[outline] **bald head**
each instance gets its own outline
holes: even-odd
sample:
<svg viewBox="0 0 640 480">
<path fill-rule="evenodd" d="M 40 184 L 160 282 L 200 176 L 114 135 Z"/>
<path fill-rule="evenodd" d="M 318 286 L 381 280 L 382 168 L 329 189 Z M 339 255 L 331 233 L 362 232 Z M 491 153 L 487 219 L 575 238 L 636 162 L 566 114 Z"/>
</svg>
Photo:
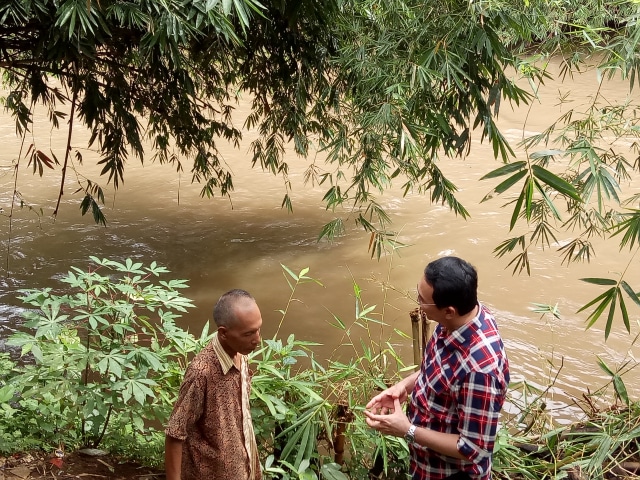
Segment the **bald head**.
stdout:
<svg viewBox="0 0 640 480">
<path fill-rule="evenodd" d="M 214 307 L 213 315 L 215 323 L 219 327 L 223 326 L 228 328 L 232 326 L 238 318 L 238 313 L 250 309 L 255 308 L 256 302 L 253 296 L 246 291 L 241 289 L 235 289 L 227 292 L 222 295 Z"/>
</svg>

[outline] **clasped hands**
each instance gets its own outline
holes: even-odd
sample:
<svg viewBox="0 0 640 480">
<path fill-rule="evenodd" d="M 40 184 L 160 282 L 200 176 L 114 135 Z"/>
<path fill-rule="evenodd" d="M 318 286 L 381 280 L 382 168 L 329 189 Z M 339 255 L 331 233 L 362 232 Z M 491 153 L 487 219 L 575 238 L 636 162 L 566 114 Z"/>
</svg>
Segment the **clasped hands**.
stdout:
<svg viewBox="0 0 640 480">
<path fill-rule="evenodd" d="M 365 409 L 366 423 L 372 428 L 384 434 L 400 437 L 404 436 L 411 424 L 403 410 L 398 393 L 388 389 L 376 396 L 366 405 Z M 406 400 L 406 393 L 403 398 Z"/>
</svg>

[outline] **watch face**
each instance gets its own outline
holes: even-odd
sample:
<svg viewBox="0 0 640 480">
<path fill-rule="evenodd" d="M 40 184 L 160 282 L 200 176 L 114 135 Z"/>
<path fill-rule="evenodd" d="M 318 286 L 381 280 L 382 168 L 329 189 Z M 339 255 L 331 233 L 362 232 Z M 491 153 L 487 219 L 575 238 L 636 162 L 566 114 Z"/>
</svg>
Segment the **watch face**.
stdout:
<svg viewBox="0 0 640 480">
<path fill-rule="evenodd" d="M 416 427 L 413 425 L 412 425 L 407 432 L 404 437 L 404 438 L 407 442 L 412 443 L 415 441 L 415 433 Z"/>
<path fill-rule="evenodd" d="M 411 425 L 409 429 L 405 435 L 404 434 L 404 439 L 409 443 L 413 443 L 415 440 L 415 432 L 417 427 L 415 425 Z"/>
</svg>

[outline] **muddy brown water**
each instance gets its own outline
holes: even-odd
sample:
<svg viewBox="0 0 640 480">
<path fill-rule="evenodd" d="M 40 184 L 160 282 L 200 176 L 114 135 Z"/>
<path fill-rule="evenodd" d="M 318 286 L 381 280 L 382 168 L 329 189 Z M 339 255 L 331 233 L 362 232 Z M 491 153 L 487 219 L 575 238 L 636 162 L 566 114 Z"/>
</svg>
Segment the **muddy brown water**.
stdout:
<svg viewBox="0 0 640 480">
<path fill-rule="evenodd" d="M 4 273 L 0 281 L 0 339 L 5 339 L 22 323 L 16 293 L 19 288 L 59 286 L 55 278 L 72 266 L 87 266 L 91 255 L 118 259 L 131 258 L 148 263 L 154 260 L 170 269 L 172 277 L 188 279 L 190 287 L 185 293 L 197 306 L 181 319 L 181 325 L 197 333 L 211 316 L 211 309 L 219 294 L 233 287 L 252 291 L 262 309 L 264 321 L 263 336 L 270 337 L 276 332 L 290 293 L 281 265 L 297 271 L 309 266 L 309 274 L 323 283 L 300 285 L 279 333 L 324 344 L 316 350 L 321 358 L 349 350 L 337 348 L 343 334 L 330 324 L 335 314 L 348 325 L 354 321 L 354 281 L 363 289 L 363 298 L 389 325 L 382 330 L 372 325 L 373 338 L 390 339 L 408 364 L 412 360 L 411 341 L 394 334 L 395 328 L 411 333 L 408 311 L 414 308 L 415 284 L 425 264 L 441 255 L 454 254 L 471 261 L 479 270 L 481 300 L 494 309 L 510 358 L 513 378 L 544 388 L 562 366 L 562 370 L 547 396 L 548 411 L 561 423 L 581 414 L 572 402 L 589 388 L 593 391 L 608 380 L 597 364 L 597 354 L 614 368 L 633 358 L 637 348 L 632 343 L 639 317 L 637 307 L 630 307 L 633 320 L 631 337 L 618 321 L 609 340 L 605 343 L 602 322 L 585 332 L 586 315 L 575 312 L 602 290 L 579 281 L 581 277 L 606 276 L 613 277 L 628 265 L 631 257 L 613 242 L 600 242 L 593 263 L 565 268 L 555 250 L 536 250 L 531 253 L 532 275 L 513 275 L 506 259 L 497 259 L 491 251 L 509 235 L 510 210 L 502 208 L 507 198 L 478 203 L 497 182 L 479 180 L 481 176 L 499 165 L 488 146 L 476 138 L 469 158 L 443 161 L 442 168 L 459 187 L 458 197 L 472 214 L 468 221 L 414 193 L 403 197 L 397 186 L 377 199 L 391 215 L 400 241 L 408 245 L 396 254 L 377 261 L 367 253 L 368 235 L 352 227 L 335 243 L 316 242 L 322 225 L 334 217 L 321 203 L 325 188 L 303 184 L 305 162 L 291 156 L 293 214 L 280 208 L 284 193 L 283 180 L 250 167 L 249 145 L 256 132 L 245 132 L 241 149 L 223 148 L 225 159 L 232 168 L 236 188 L 230 198 L 201 199 L 199 186 L 190 184 L 188 174 L 177 175 L 172 167 L 128 162 L 124 185 L 116 192 L 107 187 L 107 228 L 96 226 L 90 216 L 80 217 L 76 177 L 68 175 L 60 214 L 54 222 L 51 217 L 60 180 L 60 167 L 41 178 L 32 174 L 21 161 L 17 187 L 25 201 L 44 214 L 40 217 L 28 208 L 15 208 L 10 233 L 8 215 L 14 181 L 12 165 L 20 149 L 13 122 L 4 112 L 0 118 L 0 208 L 0 243 Z M 579 108 L 591 100 L 597 88 L 596 73 L 587 73 L 565 84 L 549 82 L 539 91 L 539 99 L 530 109 L 502 107 L 499 123 L 505 136 L 515 145 L 524 133 L 538 132 L 568 108 Z M 66 134 L 51 131 L 41 108 L 26 144 L 33 142 L 44 151 L 51 149 L 62 159 Z M 532 303 L 557 304 L 562 319 L 551 319 L 532 312 Z M 625 98 L 625 85 L 611 81 L 600 91 L 608 98 Z M 88 164 L 92 153 L 83 150 L 86 166 L 76 166 L 83 174 L 96 178 L 98 172 Z M 638 291 L 640 272 L 635 259 L 627 279 Z M 637 394 L 638 373 L 634 370 L 625 377 L 628 388 Z M 83 149 L 87 134 L 76 127 L 73 145 Z M 353 338 L 367 337 L 365 330 L 354 327 Z M 558 97 L 570 92 L 571 103 L 560 104 Z M 247 114 L 243 103 L 238 107 L 237 119 Z M 569 240 L 569 234 L 559 233 L 560 242 Z M 628 191 L 639 191 L 636 179 Z"/>
</svg>

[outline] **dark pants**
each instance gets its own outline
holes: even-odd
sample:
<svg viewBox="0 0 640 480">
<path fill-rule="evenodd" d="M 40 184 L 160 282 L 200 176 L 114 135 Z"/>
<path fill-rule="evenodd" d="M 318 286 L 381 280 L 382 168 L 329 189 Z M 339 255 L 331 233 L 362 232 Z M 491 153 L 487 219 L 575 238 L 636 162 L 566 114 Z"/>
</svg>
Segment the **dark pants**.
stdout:
<svg viewBox="0 0 640 480">
<path fill-rule="evenodd" d="M 462 471 L 447 477 L 446 478 L 445 480 L 471 480 L 470 476 L 465 472 L 462 472 Z"/>
</svg>

